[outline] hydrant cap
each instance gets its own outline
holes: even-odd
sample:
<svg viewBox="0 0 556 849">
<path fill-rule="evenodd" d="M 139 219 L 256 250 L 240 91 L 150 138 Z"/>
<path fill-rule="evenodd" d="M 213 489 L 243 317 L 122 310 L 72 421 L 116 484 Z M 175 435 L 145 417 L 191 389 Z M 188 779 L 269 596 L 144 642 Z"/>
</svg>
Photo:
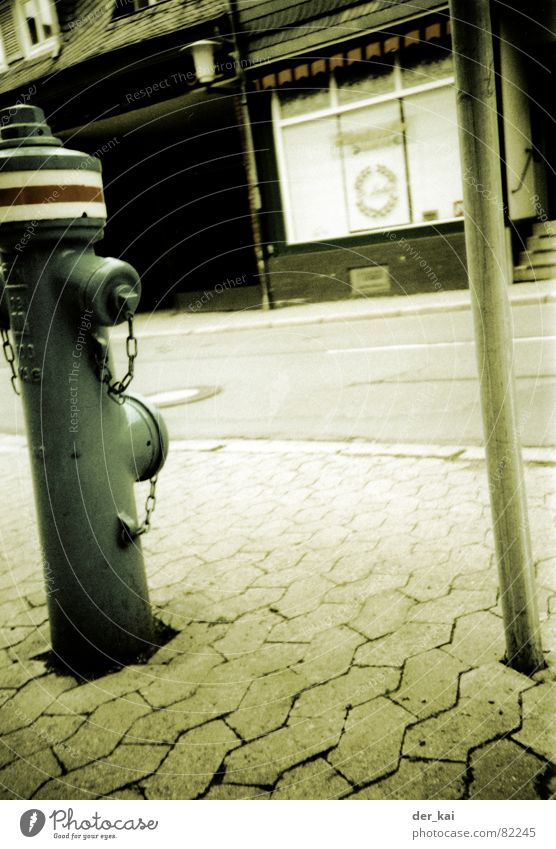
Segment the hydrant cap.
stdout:
<svg viewBox="0 0 556 849">
<path fill-rule="evenodd" d="M 41 109 L 27 105 L 16 105 L 0 110 L 0 225 L 10 224 L 17 228 L 30 221 L 38 222 L 43 228 L 63 222 L 64 235 L 74 225 L 87 229 L 101 230 L 107 220 L 100 161 L 95 156 L 62 147 L 59 140 L 53 136 Z M 10 231 L 0 234 L 2 240 L 8 236 Z"/>
<path fill-rule="evenodd" d="M 0 148 L 36 145 L 47 146 L 60 145 L 60 140 L 52 136 L 50 128 L 46 121 L 43 110 L 37 107 L 26 105 L 17 105 L 0 110 Z"/>
</svg>

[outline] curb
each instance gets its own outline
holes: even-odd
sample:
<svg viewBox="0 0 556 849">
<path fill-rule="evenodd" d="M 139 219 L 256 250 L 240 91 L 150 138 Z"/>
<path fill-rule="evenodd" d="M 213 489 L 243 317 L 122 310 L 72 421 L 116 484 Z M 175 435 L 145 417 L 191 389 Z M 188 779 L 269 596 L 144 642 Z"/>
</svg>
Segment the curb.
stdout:
<svg viewBox="0 0 556 849">
<path fill-rule="evenodd" d="M 447 461 L 472 462 L 484 463 L 485 457 L 484 448 L 477 446 L 431 445 L 399 443 L 400 444 L 368 443 L 323 442 L 274 440 L 251 440 L 225 439 L 223 440 L 176 440 L 171 443 L 171 450 L 178 452 L 214 452 L 219 451 L 239 453 L 273 454 L 277 453 L 298 454 L 324 454 L 354 457 L 388 457 L 404 459 L 435 459 Z M 531 447 L 521 449 L 524 462 L 533 465 L 556 466 L 556 448 Z"/>
<path fill-rule="evenodd" d="M 288 454 L 323 454 L 353 457 L 385 457 L 415 459 L 435 459 L 447 461 L 474 462 L 484 463 L 485 457 L 484 447 L 479 446 L 435 445 L 404 443 L 393 444 L 372 442 L 347 442 L 275 440 L 262 438 L 260 439 L 245 439 L 171 440 L 170 445 L 171 453 L 179 452 L 208 453 L 220 451 L 228 453 L 271 454 L 281 453 Z M 521 452 L 524 462 L 533 465 L 556 466 L 556 448 L 546 447 L 524 447 Z M 8 453 L 27 449 L 27 439 L 21 435 L 0 433 L 0 453 Z"/>
<path fill-rule="evenodd" d="M 166 317 L 169 324 L 181 319 L 185 325 L 178 328 L 151 330 L 138 328 L 139 335 L 143 338 L 153 338 L 179 335 L 184 336 L 281 328 L 289 326 L 298 326 L 390 318 L 466 311 L 471 309 L 470 298 L 465 300 L 447 301 L 432 303 L 406 303 L 402 305 L 389 305 L 372 309 L 367 312 L 333 312 L 323 315 L 312 314 L 279 316 L 273 317 L 257 320 L 257 315 L 251 320 L 246 320 L 233 324 L 220 323 L 188 328 L 186 324 L 188 313 L 174 312 Z M 540 294 L 529 293 L 510 295 L 511 306 L 537 306 L 556 302 L 556 289 Z M 112 333 L 113 338 L 124 338 L 126 334 L 123 329 L 117 328 Z M 223 323 L 226 315 L 236 316 L 238 313 L 221 313 Z"/>
</svg>

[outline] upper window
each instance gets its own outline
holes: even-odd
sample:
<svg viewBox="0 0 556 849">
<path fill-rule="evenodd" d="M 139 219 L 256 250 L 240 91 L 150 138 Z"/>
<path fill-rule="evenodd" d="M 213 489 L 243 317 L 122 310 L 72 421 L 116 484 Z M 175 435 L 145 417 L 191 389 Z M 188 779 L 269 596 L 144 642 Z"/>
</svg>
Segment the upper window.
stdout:
<svg viewBox="0 0 556 849">
<path fill-rule="evenodd" d="M 0 72 L 6 69 L 7 67 L 6 57 L 5 52 L 1 29 L 0 32 Z"/>
<path fill-rule="evenodd" d="M 273 117 L 280 180 L 288 243 L 296 243 L 354 235 L 374 230 L 453 219 L 462 215 L 462 192 L 451 54 L 449 48 L 422 43 L 406 50 L 335 68 L 327 79 L 323 76 L 303 85 L 280 89 L 274 94 Z"/>
<path fill-rule="evenodd" d="M 17 0 L 16 6 L 18 18 L 18 23 L 21 34 L 21 38 L 26 55 L 31 56 L 54 50 L 58 45 L 58 29 L 56 15 L 52 0 Z"/>
<path fill-rule="evenodd" d="M 116 0 L 113 16 L 115 18 L 122 17 L 147 8 L 156 4 L 157 0 Z"/>
</svg>

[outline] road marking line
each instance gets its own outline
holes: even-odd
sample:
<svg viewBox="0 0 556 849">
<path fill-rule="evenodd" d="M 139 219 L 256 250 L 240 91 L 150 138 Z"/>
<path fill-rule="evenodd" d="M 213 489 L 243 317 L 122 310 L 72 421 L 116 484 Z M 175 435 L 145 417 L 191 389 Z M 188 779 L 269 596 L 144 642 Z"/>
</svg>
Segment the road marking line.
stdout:
<svg viewBox="0 0 556 849">
<path fill-rule="evenodd" d="M 342 354 L 346 353 L 407 350 L 426 349 L 438 347 L 460 347 L 474 345 L 474 340 L 466 340 L 464 341 L 436 342 L 426 343 L 412 343 L 396 345 L 386 345 L 341 349 L 330 349 L 325 352 L 329 354 Z M 514 343 L 540 341 L 546 342 L 556 340 L 556 336 L 532 336 L 530 337 L 518 337 L 514 339 Z"/>
</svg>

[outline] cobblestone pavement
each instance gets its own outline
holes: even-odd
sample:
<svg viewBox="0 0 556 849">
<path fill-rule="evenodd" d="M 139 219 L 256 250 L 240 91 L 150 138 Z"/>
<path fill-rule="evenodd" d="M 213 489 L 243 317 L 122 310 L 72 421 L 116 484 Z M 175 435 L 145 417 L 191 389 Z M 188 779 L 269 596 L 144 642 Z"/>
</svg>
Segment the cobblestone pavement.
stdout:
<svg viewBox="0 0 556 849">
<path fill-rule="evenodd" d="M 503 665 L 503 633 L 483 463 L 469 452 L 356 446 L 237 443 L 175 449 L 160 480 L 155 526 L 144 542 L 155 614 L 179 633 L 145 664 L 131 666 L 85 683 L 47 671 L 39 656 L 48 649 L 48 628 L 26 452 L 15 440 L 0 440 L 0 469 L 10 486 L 1 513 L 0 701 L 1 707 L 0 785 L 2 798 L 67 799 L 194 799 L 446 799 L 547 798 L 556 791 L 556 683 L 549 673 L 530 679 Z M 526 470 L 544 642 L 549 661 L 556 651 L 555 473 L 552 465 L 529 463 Z"/>
</svg>

